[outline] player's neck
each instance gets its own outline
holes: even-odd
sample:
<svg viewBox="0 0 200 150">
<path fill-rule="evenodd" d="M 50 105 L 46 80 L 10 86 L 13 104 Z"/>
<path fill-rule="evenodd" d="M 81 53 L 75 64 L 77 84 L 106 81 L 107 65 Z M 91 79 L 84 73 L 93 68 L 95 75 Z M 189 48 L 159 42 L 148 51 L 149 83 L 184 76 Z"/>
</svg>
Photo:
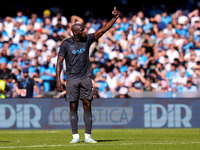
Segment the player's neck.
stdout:
<svg viewBox="0 0 200 150">
<path fill-rule="evenodd" d="M 72 39 L 77 42 L 80 42 L 80 40 L 77 36 L 73 36 Z"/>
</svg>

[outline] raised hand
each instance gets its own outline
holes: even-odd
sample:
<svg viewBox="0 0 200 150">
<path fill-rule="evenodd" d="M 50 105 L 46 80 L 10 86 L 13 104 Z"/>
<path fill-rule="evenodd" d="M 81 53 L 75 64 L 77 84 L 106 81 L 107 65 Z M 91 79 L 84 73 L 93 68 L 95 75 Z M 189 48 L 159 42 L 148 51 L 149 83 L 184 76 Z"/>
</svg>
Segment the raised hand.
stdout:
<svg viewBox="0 0 200 150">
<path fill-rule="evenodd" d="M 120 14 L 120 13 L 117 9 L 116 11 L 116 7 L 114 7 L 114 11 L 113 9 L 112 13 L 116 19 L 117 18 L 118 18 Z"/>
</svg>

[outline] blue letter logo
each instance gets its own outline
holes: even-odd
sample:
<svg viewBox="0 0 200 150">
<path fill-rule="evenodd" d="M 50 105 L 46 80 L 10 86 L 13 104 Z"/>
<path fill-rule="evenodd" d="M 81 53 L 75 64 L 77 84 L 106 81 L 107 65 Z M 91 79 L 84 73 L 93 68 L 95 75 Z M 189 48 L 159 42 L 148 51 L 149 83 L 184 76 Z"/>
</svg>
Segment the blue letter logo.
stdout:
<svg viewBox="0 0 200 150">
<path fill-rule="evenodd" d="M 77 52 L 78 51 L 74 50 L 71 52 L 75 55 Z"/>
</svg>

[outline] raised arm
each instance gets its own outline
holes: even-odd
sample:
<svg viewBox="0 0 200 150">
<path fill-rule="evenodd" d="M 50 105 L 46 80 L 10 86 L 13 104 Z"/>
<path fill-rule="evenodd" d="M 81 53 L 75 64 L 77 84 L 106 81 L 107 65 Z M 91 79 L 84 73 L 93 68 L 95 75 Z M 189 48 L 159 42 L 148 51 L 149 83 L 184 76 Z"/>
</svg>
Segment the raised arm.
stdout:
<svg viewBox="0 0 200 150">
<path fill-rule="evenodd" d="M 113 12 L 112 10 L 113 17 L 107 24 L 100 29 L 95 32 L 94 34 L 95 40 L 96 40 L 101 37 L 104 33 L 110 29 L 117 19 L 119 17 L 120 13 L 118 10 L 117 11 L 115 6 Z"/>
<path fill-rule="evenodd" d="M 56 84 L 57 90 L 62 92 L 64 90 L 62 84 L 60 80 L 60 74 L 62 69 L 62 65 L 64 58 L 63 56 L 58 56 L 58 58 L 56 68 Z"/>
</svg>

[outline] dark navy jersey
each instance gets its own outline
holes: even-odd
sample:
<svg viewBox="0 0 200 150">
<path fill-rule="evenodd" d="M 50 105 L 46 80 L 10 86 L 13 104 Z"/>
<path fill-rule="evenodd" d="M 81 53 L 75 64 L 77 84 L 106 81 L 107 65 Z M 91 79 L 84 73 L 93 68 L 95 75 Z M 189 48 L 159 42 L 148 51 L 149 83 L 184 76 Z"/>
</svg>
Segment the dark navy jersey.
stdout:
<svg viewBox="0 0 200 150">
<path fill-rule="evenodd" d="M 72 39 L 74 38 L 69 38 L 64 40 L 61 45 L 60 48 L 58 55 L 61 56 L 65 57 L 66 66 L 66 70 L 67 80 L 71 80 L 82 79 L 84 78 L 92 75 L 90 69 L 89 52 L 89 48 L 91 44 L 95 41 L 94 34 L 87 34 L 87 38 L 86 38 L 85 42 L 77 42 Z"/>
</svg>

